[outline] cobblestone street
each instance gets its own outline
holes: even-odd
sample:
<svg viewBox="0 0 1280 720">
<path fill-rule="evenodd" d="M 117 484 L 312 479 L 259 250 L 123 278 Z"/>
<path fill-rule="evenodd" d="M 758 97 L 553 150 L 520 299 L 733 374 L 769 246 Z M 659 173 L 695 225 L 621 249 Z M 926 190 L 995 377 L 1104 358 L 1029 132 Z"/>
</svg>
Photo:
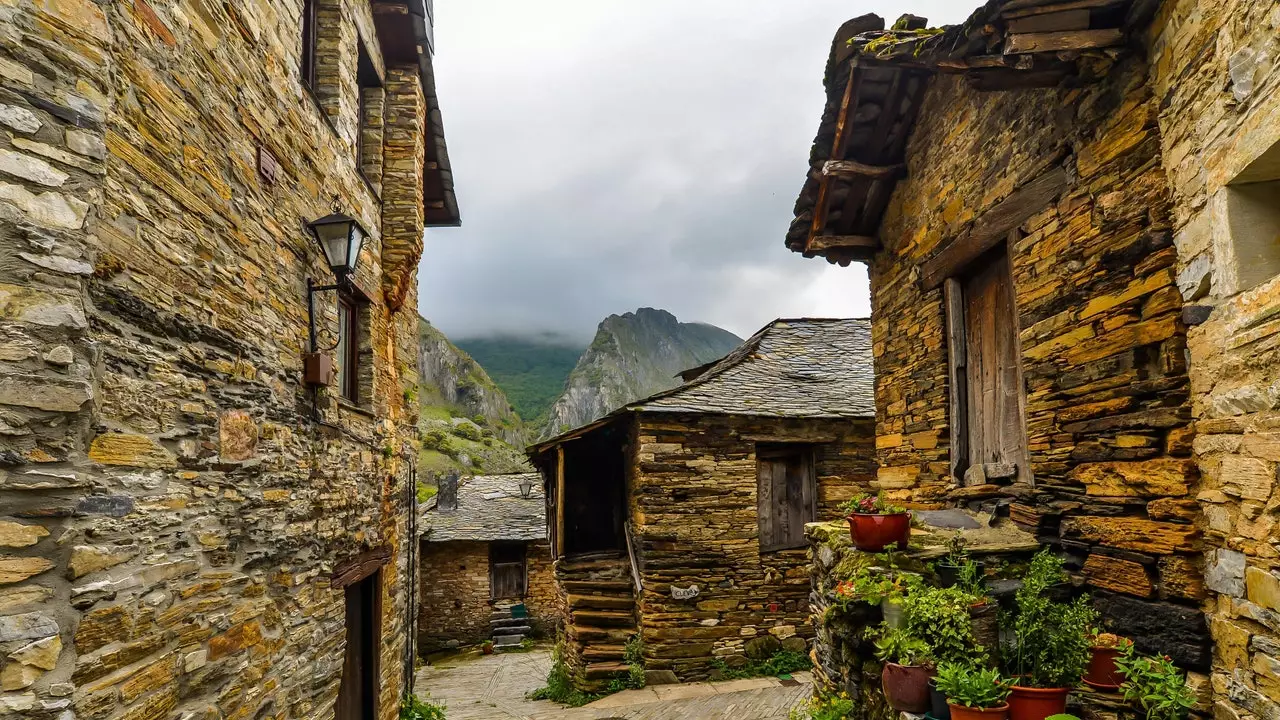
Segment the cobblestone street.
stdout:
<svg viewBox="0 0 1280 720">
<path fill-rule="evenodd" d="M 796 674 L 795 685 L 771 678 L 661 686 L 617 693 L 582 708 L 568 709 L 548 701 L 531 701 L 524 698 L 527 693 L 542 685 L 550 666 L 550 650 L 541 648 L 530 652 L 454 658 L 420 669 L 416 677 L 416 692 L 446 706 L 449 720 L 729 720 L 786 720 L 790 709 L 801 704 L 810 696 L 808 673 Z"/>
</svg>

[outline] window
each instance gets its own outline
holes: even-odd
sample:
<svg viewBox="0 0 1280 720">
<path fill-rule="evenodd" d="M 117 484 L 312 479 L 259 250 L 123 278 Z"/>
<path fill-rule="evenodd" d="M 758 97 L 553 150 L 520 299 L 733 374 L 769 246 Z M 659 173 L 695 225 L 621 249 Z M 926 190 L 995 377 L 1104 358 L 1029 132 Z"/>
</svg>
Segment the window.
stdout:
<svg viewBox="0 0 1280 720">
<path fill-rule="evenodd" d="M 527 590 L 526 547 L 524 543 L 496 543 L 490 543 L 490 579 L 491 599 L 523 598 Z"/>
<path fill-rule="evenodd" d="M 757 485 L 760 550 L 764 552 L 805 547 L 804 524 L 816 521 L 816 483 L 812 447 L 807 445 L 762 445 L 757 445 Z"/>
<path fill-rule="evenodd" d="M 364 406 L 371 397 L 371 370 L 364 361 L 371 353 L 371 346 L 368 334 L 369 320 L 368 304 L 351 292 L 339 294 L 338 307 L 338 341 L 335 350 L 338 388 L 342 399 L 351 405 Z"/>
<path fill-rule="evenodd" d="M 951 387 L 951 423 L 952 473 L 966 485 L 1016 480 L 1030 483 L 1024 416 L 1024 405 L 1017 319 L 1010 262 L 1006 244 L 1002 243 L 969 264 L 959 276 L 948 279 L 944 284 Z"/>
<path fill-rule="evenodd" d="M 1221 295 L 1230 295 L 1253 288 L 1280 274 L 1280 143 L 1277 143 L 1255 160 L 1224 189 L 1229 242 L 1223 247 L 1225 277 L 1220 278 L 1220 286 L 1215 288 Z"/>
<path fill-rule="evenodd" d="M 315 89 L 317 81 L 316 67 L 318 24 L 317 0 L 303 0 L 302 29 L 301 79 L 308 88 Z"/>
<path fill-rule="evenodd" d="M 385 101 L 383 87 L 375 65 L 366 50 L 364 43 L 359 41 L 357 81 L 357 131 L 355 139 L 356 167 L 375 190 L 379 193 L 382 174 L 383 112 Z"/>
</svg>

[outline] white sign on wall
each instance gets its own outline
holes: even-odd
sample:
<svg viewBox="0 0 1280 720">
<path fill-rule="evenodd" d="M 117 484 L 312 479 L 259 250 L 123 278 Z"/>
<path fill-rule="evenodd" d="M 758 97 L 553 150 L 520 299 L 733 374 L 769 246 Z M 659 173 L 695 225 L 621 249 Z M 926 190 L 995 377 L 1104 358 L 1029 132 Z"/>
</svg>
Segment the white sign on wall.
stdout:
<svg viewBox="0 0 1280 720">
<path fill-rule="evenodd" d="M 698 597 L 700 593 L 698 585 L 692 585 L 687 588 L 680 588 L 675 586 L 671 586 L 671 596 L 677 600 L 689 600 Z"/>
</svg>

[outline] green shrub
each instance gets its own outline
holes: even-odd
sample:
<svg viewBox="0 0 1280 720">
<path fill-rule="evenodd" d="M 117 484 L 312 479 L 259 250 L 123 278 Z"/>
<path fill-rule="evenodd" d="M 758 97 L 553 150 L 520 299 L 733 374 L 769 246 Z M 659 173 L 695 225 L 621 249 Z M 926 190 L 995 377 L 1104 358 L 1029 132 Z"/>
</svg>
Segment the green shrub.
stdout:
<svg viewBox="0 0 1280 720">
<path fill-rule="evenodd" d="M 413 694 L 408 694 L 403 698 L 399 714 L 399 720 L 446 720 L 445 709 L 444 707 L 422 699 Z"/>
<path fill-rule="evenodd" d="M 420 504 L 426 503 L 430 498 L 435 496 L 438 492 L 438 488 L 435 486 L 426 484 L 426 483 L 418 480 L 417 487 L 417 502 Z"/>
<path fill-rule="evenodd" d="M 1196 703 L 1196 696 L 1186 683 L 1185 678 L 1168 656 L 1151 656 L 1139 655 L 1131 642 L 1123 645 L 1122 656 L 1116 660 L 1117 667 L 1126 677 L 1121 689 L 1127 701 L 1136 701 L 1144 709 L 1146 720 L 1182 720 L 1188 716 L 1190 708 Z"/>
<path fill-rule="evenodd" d="M 1034 557 L 1016 597 L 1017 611 L 1012 625 L 1016 634 L 1013 650 L 1008 659 L 1011 673 L 1022 677 L 1020 684 L 1037 688 L 1075 687 L 1089 662 L 1091 629 L 1097 624 L 1098 615 L 1083 596 L 1070 603 L 1053 602 L 1047 595 L 1048 588 L 1066 580 L 1061 559 L 1046 548 Z"/>
<path fill-rule="evenodd" d="M 939 666 L 935 682 L 938 691 L 945 695 L 949 703 L 974 708 L 989 708 L 1003 705 L 1010 692 L 1012 681 L 1002 677 L 998 670 L 964 663 L 944 663 Z"/>
<path fill-rule="evenodd" d="M 942 588 L 919 586 L 904 599 L 905 624 L 907 631 L 927 644 L 935 660 L 939 663 L 965 663 L 985 658 L 987 651 L 977 641 L 974 635 L 970 607 L 977 599 L 958 587 Z"/>
<path fill-rule="evenodd" d="M 564 642 L 561 638 L 555 646 L 552 652 L 552 665 L 547 677 L 546 685 L 529 693 L 528 698 L 532 700 L 548 700 L 566 705 L 570 707 L 579 707 L 599 698 L 601 696 L 580 691 L 574 685 L 567 665 L 564 660 Z"/>
<path fill-rule="evenodd" d="M 847 693 L 841 693 L 837 695 L 812 697 L 804 708 L 792 709 L 789 714 L 789 720 L 847 720 L 854 717 L 854 711 L 857 707 L 855 702 L 848 697 Z"/>
<path fill-rule="evenodd" d="M 906 630 L 899 628 L 890 628 L 886 626 L 882 630 L 880 637 L 875 641 L 875 656 L 882 661 L 908 666 L 932 664 L 932 654 L 929 645 Z"/>
<path fill-rule="evenodd" d="M 452 434 L 467 440 L 479 442 L 484 435 L 478 427 L 468 422 L 461 422 L 453 426 L 452 430 Z"/>
<path fill-rule="evenodd" d="M 736 668 L 731 668 L 720 658 L 712 659 L 712 666 L 719 672 L 723 679 L 741 679 L 755 677 L 777 676 L 811 669 L 812 664 L 808 655 L 801 652 L 779 650 L 767 659 L 749 661 L 746 665 Z"/>
</svg>

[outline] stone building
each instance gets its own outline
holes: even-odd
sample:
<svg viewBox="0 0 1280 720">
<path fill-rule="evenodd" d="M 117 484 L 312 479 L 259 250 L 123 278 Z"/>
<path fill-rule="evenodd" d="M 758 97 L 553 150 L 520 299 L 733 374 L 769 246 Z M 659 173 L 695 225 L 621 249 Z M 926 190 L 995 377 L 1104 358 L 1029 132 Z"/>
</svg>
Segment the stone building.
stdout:
<svg viewBox="0 0 1280 720">
<path fill-rule="evenodd" d="M 519 644 L 527 634 L 553 637 L 562 616 L 563 600 L 554 580 L 546 523 L 545 500 L 541 479 L 537 472 L 462 478 L 452 475 L 440 479 L 439 494 L 430 500 L 421 516 L 420 597 L 418 635 L 421 652 L 490 640 L 498 646 Z M 510 607 L 523 604 L 526 612 L 513 615 Z"/>
<path fill-rule="evenodd" d="M 990 0 L 960 26 L 928 31 L 922 18 L 905 17 L 889 32 L 874 15 L 854 19 L 838 30 L 826 72 L 827 102 L 786 246 L 840 264 L 867 262 L 871 278 L 877 410 L 877 489 L 922 508 L 994 498 L 1006 501 L 1013 519 L 1065 553 L 1111 627 L 1209 677 L 1217 718 L 1280 716 L 1280 530 L 1276 530 L 1276 370 L 1275 329 L 1280 139 L 1280 10 L 1271 2 L 1112 1 L 1080 3 Z"/>
<path fill-rule="evenodd" d="M 566 654 L 580 684 L 588 687 L 625 669 L 622 645 L 639 630 L 647 671 L 671 671 L 681 680 L 706 678 L 717 658 L 732 666 L 744 662 L 747 642 L 769 635 L 799 650 L 813 633 L 807 622 L 808 575 L 803 524 L 840 516 L 837 505 L 874 482 L 873 409 L 869 323 L 865 320 L 799 320 L 775 320 L 719 362 L 684 373 L 684 385 L 625 406 L 600 420 L 538 445 L 529 450 L 548 487 L 548 514 L 557 581 L 567 597 Z"/>
<path fill-rule="evenodd" d="M 407 549 L 415 411 L 404 399 L 416 383 L 416 272 L 425 227 L 459 222 L 432 77 L 430 7 L 423 0 L 97 3 L 86 0 L 15 0 L 0 7 L 0 652 L 0 712 L 27 718 L 394 718 L 404 683 L 410 578 Z M 313 297 L 317 345 L 337 356 L 338 380 L 324 387 L 304 383 L 304 352 L 309 351 L 309 285 L 335 285 L 335 275 L 307 225 L 336 209 L 356 219 L 368 234 L 352 278 Z"/>
</svg>

